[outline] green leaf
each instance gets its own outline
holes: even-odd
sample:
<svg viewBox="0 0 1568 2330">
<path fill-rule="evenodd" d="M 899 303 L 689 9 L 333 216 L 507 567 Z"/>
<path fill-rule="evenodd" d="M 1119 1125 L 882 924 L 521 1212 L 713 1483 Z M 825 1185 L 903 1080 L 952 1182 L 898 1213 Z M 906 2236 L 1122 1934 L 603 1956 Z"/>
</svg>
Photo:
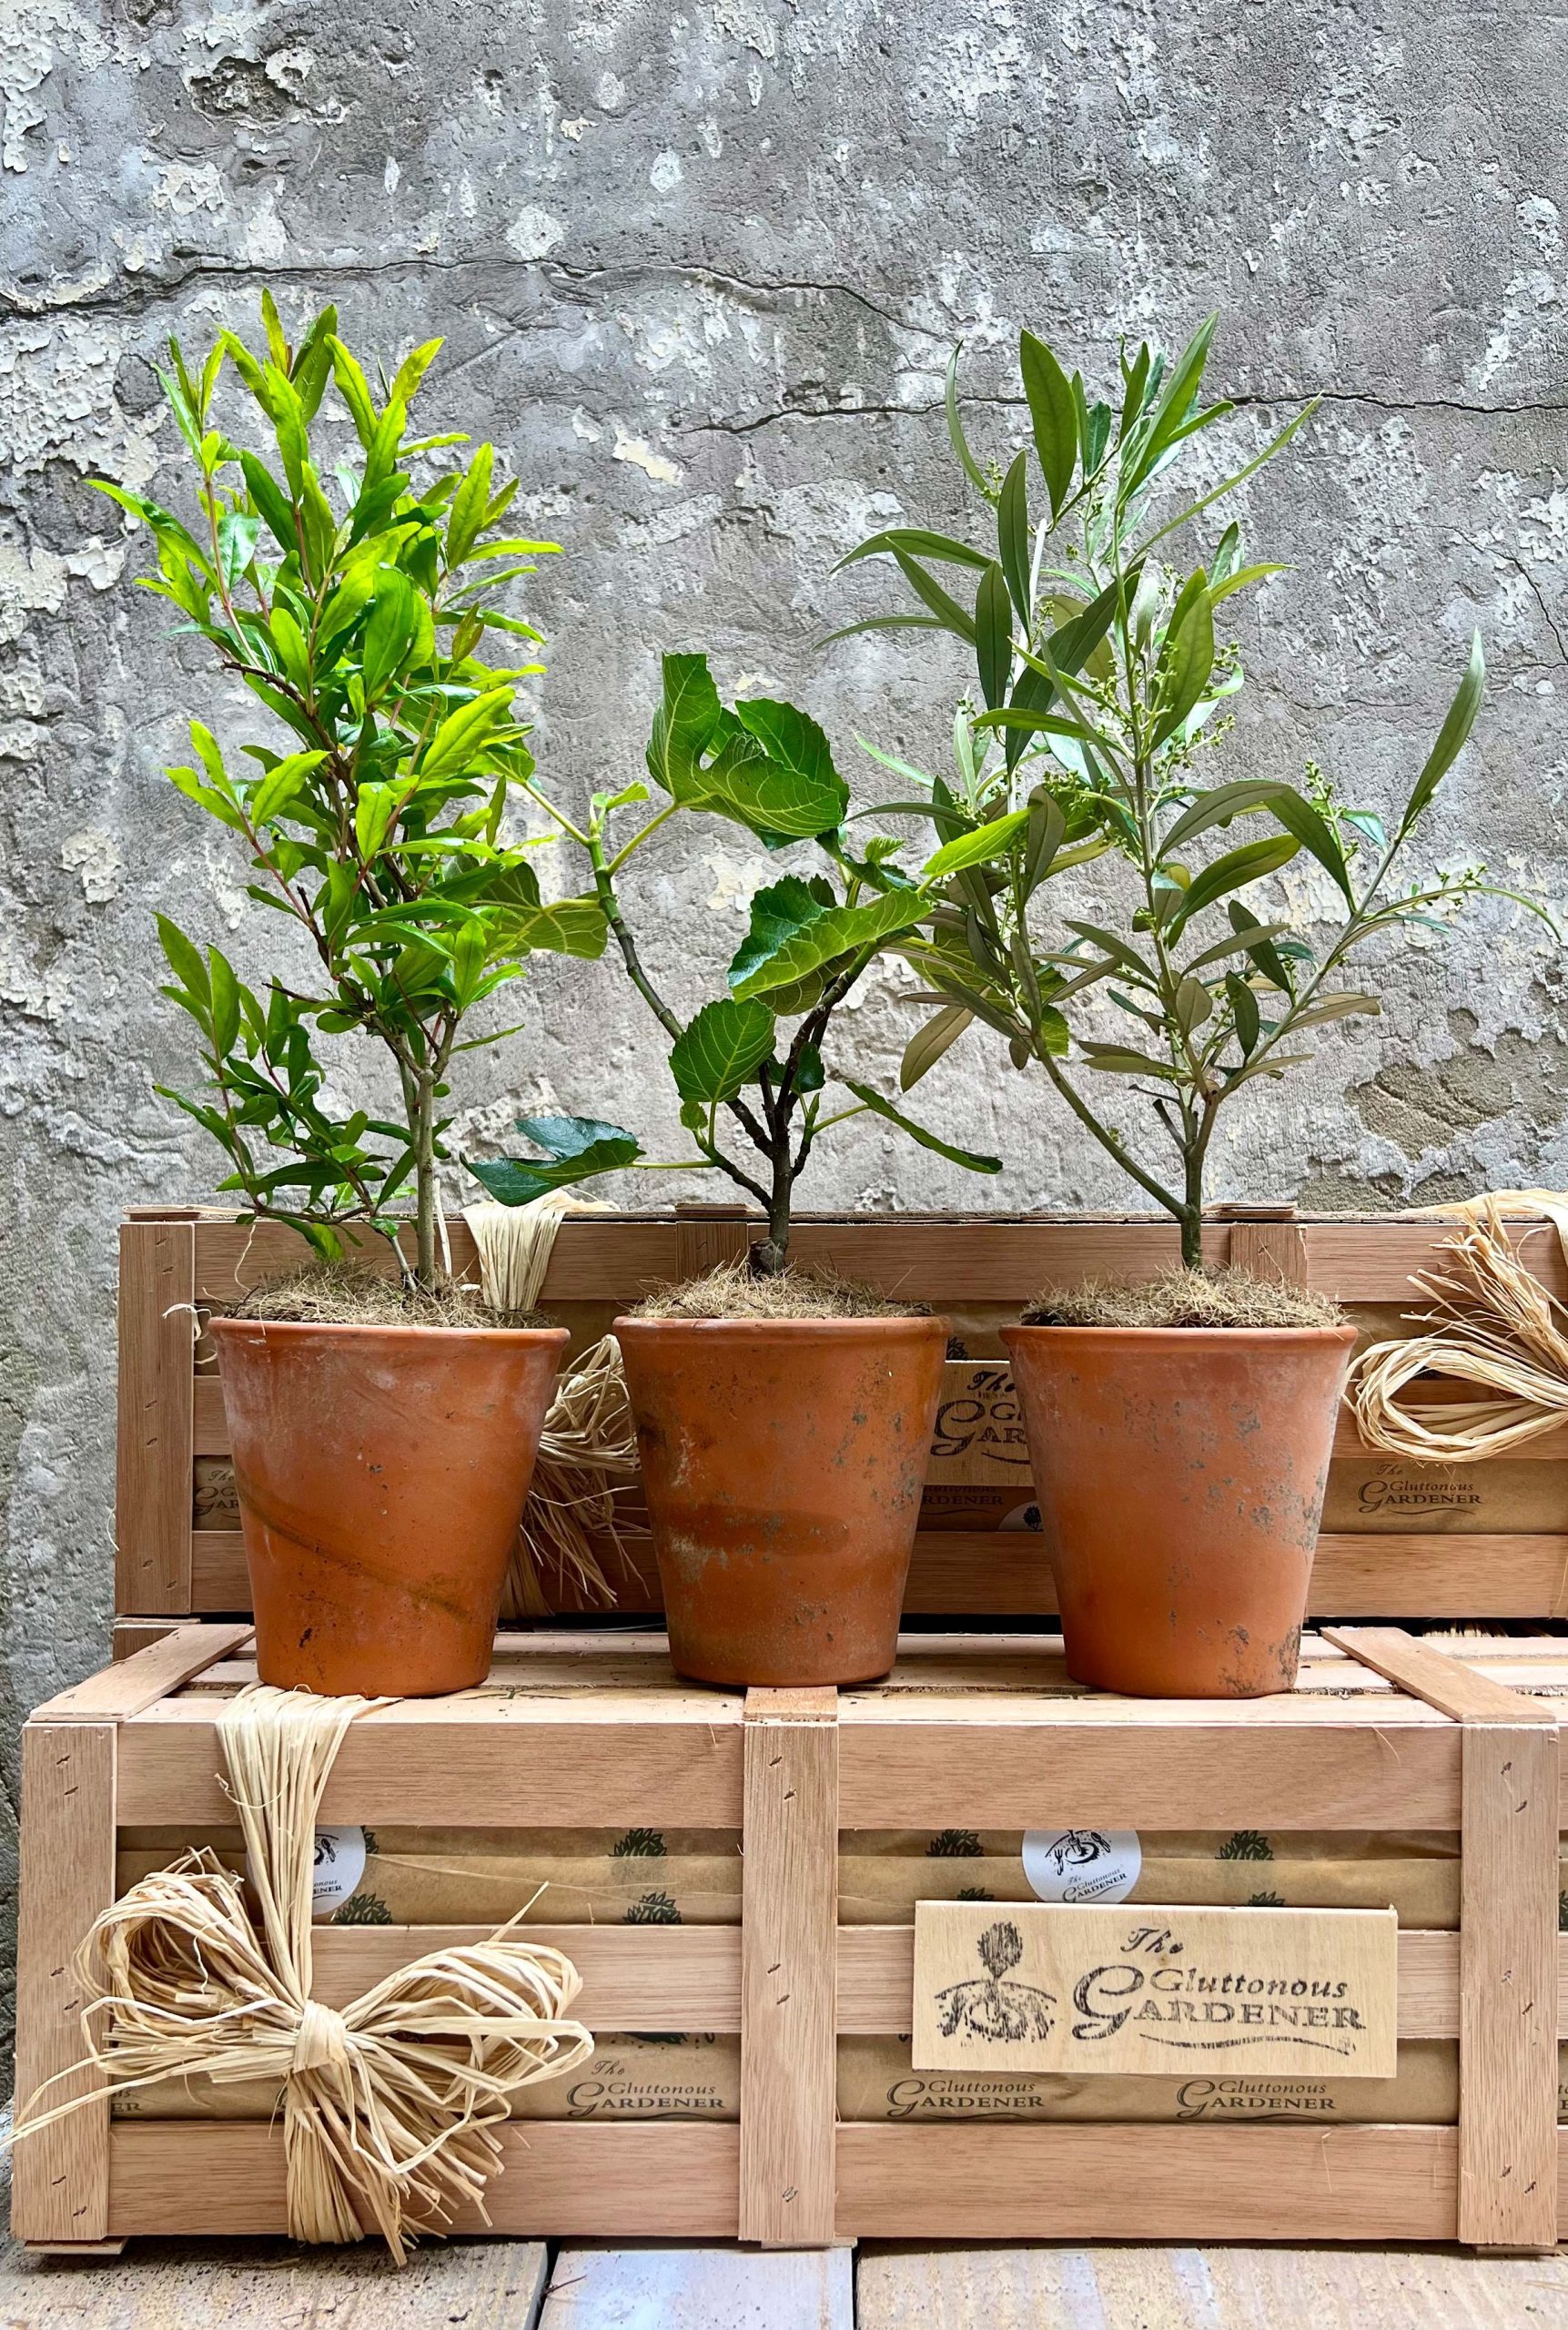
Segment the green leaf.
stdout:
<svg viewBox="0 0 1568 2330">
<path fill-rule="evenodd" d="M 602 907 L 595 897 L 582 897 L 507 909 L 499 923 L 508 952 L 551 952 L 581 959 L 597 960 L 604 954 L 609 927 Z"/>
<path fill-rule="evenodd" d="M 723 998 L 709 1004 L 698 1012 L 671 1049 L 671 1069 L 683 1100 L 718 1103 L 733 1098 L 754 1075 L 774 1048 L 775 1018 L 766 1006 L 758 1001 Z"/>
<path fill-rule="evenodd" d="M 1260 1031 L 1260 1018 L 1257 998 L 1249 984 L 1236 970 L 1226 973 L 1225 985 L 1238 1037 L 1244 1057 L 1249 1057 L 1258 1043 Z"/>
<path fill-rule="evenodd" d="M 1168 927 L 1171 938 L 1197 914 L 1232 890 L 1277 871 L 1295 855 L 1299 845 L 1290 833 L 1249 843 L 1229 852 L 1196 874 Z"/>
<path fill-rule="evenodd" d="M 1185 843 L 1216 825 L 1270 805 L 1280 789 L 1274 780 L 1240 780 L 1218 786 L 1200 794 L 1178 818 L 1160 841 L 1159 849 L 1160 859 L 1174 857 Z"/>
<path fill-rule="evenodd" d="M 478 448 L 452 502 L 447 526 L 446 554 L 450 565 L 460 565 L 473 547 L 484 525 L 491 497 L 493 448 L 486 442 Z"/>
<path fill-rule="evenodd" d="M 289 501 L 259 458 L 248 451 L 241 451 L 240 464 L 249 495 L 281 549 L 288 554 L 298 555 L 299 539 L 293 509 Z"/>
<path fill-rule="evenodd" d="M 922 602 L 943 626 L 971 645 L 975 644 L 975 625 L 968 613 L 929 575 L 915 559 L 901 551 L 893 553 L 903 574 Z"/>
<path fill-rule="evenodd" d="M 835 572 L 875 554 L 901 552 L 984 571 L 991 562 L 987 553 L 936 531 L 919 528 L 895 528 L 883 530 L 866 539 L 836 562 Z"/>
<path fill-rule="evenodd" d="M 830 892 L 790 876 L 754 895 L 748 935 L 729 967 L 728 981 L 733 993 L 743 999 L 788 988 L 842 957 L 879 946 L 885 939 L 917 924 L 927 908 L 922 893 L 898 888 L 854 906 L 837 905 Z"/>
<path fill-rule="evenodd" d="M 1473 632 L 1465 673 L 1445 715 L 1436 741 L 1410 795 L 1401 822 L 1400 835 L 1406 836 L 1425 810 L 1438 786 L 1465 745 L 1472 730 L 1484 691 L 1485 665 L 1480 630 Z"/>
<path fill-rule="evenodd" d="M 1352 1016 L 1379 1016 L 1382 1008 L 1377 997 L 1362 992 L 1343 991 L 1320 995 L 1304 1008 L 1291 1016 L 1289 1032 Z"/>
<path fill-rule="evenodd" d="M 1209 683 L 1215 657 L 1212 616 L 1207 589 L 1199 576 L 1199 585 L 1176 628 L 1168 637 L 1160 660 L 1162 708 L 1152 733 L 1151 745 L 1156 748 L 1176 733 L 1200 699 Z"/>
<path fill-rule="evenodd" d="M 308 777 L 327 757 L 324 752 L 318 750 L 288 756 L 275 765 L 251 795 L 249 808 L 252 823 L 258 826 L 268 825 L 294 799 Z"/>
<path fill-rule="evenodd" d="M 464 1160 L 469 1170 L 500 1202 L 512 1207 L 526 1204 L 547 1193 L 608 1171 L 626 1170 L 642 1157 L 641 1144 L 633 1135 L 612 1124 L 572 1116 L 518 1119 L 517 1130 L 547 1153 L 546 1160 Z"/>
<path fill-rule="evenodd" d="M 1026 900 L 1047 875 L 1065 837 L 1067 827 L 1066 816 L 1058 804 L 1043 786 L 1037 786 L 1031 794 L 1027 812 L 1027 845 L 1022 873 L 1022 885 Z"/>
<path fill-rule="evenodd" d="M 1291 787 L 1280 787 L 1270 805 L 1273 816 L 1330 873 L 1353 913 L 1356 902 L 1342 849 L 1331 827 L 1315 806 Z"/>
<path fill-rule="evenodd" d="M 458 708 L 440 724 L 420 760 L 420 775 L 428 781 L 470 765 L 478 757 L 491 732 L 511 713 L 512 690 L 509 683 Z"/>
<path fill-rule="evenodd" d="M 1272 941 L 1287 926 L 1261 923 L 1239 901 L 1233 899 L 1227 910 L 1232 927 L 1242 942 L 1249 957 L 1276 988 L 1288 995 L 1290 991 L 1290 983 L 1282 960 Z"/>
<path fill-rule="evenodd" d="M 969 1151 L 946 1142 L 907 1118 L 871 1088 L 845 1078 L 845 1085 L 865 1109 L 895 1125 L 925 1149 L 940 1155 L 973 1172 L 993 1174 L 1002 1171 L 1002 1160 L 984 1154 Z"/>
<path fill-rule="evenodd" d="M 1213 999 L 1204 983 L 1189 974 L 1179 980 L 1172 1000 L 1174 1019 L 1184 1032 L 1189 1033 L 1212 1015 Z"/>
<path fill-rule="evenodd" d="M 230 512 L 219 521 L 217 531 L 219 565 L 226 589 L 231 593 L 253 560 L 260 533 L 260 520 L 253 515 Z"/>
<path fill-rule="evenodd" d="M 1008 590 L 1000 563 L 990 562 L 981 578 L 976 599 L 975 625 L 976 660 L 983 697 L 988 709 L 996 709 L 1006 702 L 1012 664 L 1012 607 Z"/>
<path fill-rule="evenodd" d="M 169 918 L 158 913 L 155 918 L 163 951 L 176 977 L 204 1010 L 210 1010 L 211 988 L 209 974 L 197 947 Z"/>
<path fill-rule="evenodd" d="M 690 773 L 719 730 L 723 706 L 703 654 L 665 654 L 663 659 L 663 696 L 654 721 L 646 756 L 648 767 L 656 783 L 676 799 L 683 798 L 681 788 L 690 783 Z"/>
<path fill-rule="evenodd" d="M 957 366 L 963 346 L 959 341 L 950 352 L 946 374 L 945 406 L 949 437 L 962 467 L 972 483 L 989 500 L 993 497 L 989 480 L 971 452 L 960 420 L 956 390 Z"/>
<path fill-rule="evenodd" d="M 207 952 L 215 1051 L 221 1056 L 230 1053 L 238 1040 L 240 1023 L 240 995 L 236 975 L 225 957 L 215 947 L 208 946 Z"/>
<path fill-rule="evenodd" d="M 373 593 L 362 646 L 361 672 L 367 703 L 376 703 L 400 669 L 420 629 L 418 602 L 413 584 L 406 574 L 393 567 L 379 567 L 373 572 Z"/>
<path fill-rule="evenodd" d="M 1025 330 L 1020 337 L 1020 363 L 1037 453 L 1048 494 L 1053 522 L 1059 514 L 1072 480 L 1078 451 L 1077 415 L 1070 382 L 1052 352 L 1034 335 Z"/>
<path fill-rule="evenodd" d="M 997 504 L 998 556 L 1015 607 L 1027 633 L 1031 620 L 1031 566 L 1027 499 L 1027 453 L 1021 449 L 1012 462 L 1004 480 Z"/>
<path fill-rule="evenodd" d="M 921 869 L 924 879 L 934 880 L 1004 856 L 1027 827 L 1031 811 L 1025 809 L 1007 814 L 944 845 Z"/>
<path fill-rule="evenodd" d="M 963 1006 L 953 1004 L 946 1006 L 911 1037 L 902 1058 L 899 1079 L 900 1091 L 907 1091 L 926 1074 L 974 1021 L 974 1012 Z"/>
<path fill-rule="evenodd" d="M 729 714 L 723 706 L 703 655 L 666 655 L 663 660 L 663 695 L 648 745 L 647 763 L 653 779 L 681 805 L 731 817 L 763 837 L 811 838 L 837 827 L 848 809 L 848 789 L 835 769 L 826 738 L 818 725 L 792 705 L 765 699 L 746 700 Z"/>
</svg>

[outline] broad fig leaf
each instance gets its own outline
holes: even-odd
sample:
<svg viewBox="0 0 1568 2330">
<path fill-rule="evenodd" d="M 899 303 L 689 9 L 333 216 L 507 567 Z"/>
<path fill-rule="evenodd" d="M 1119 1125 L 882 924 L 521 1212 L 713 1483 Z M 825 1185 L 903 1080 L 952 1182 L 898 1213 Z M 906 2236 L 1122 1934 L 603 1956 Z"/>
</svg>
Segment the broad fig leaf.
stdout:
<svg viewBox="0 0 1568 2330">
<path fill-rule="evenodd" d="M 642 1153 L 638 1140 L 622 1128 L 599 1120 L 566 1116 L 518 1119 L 517 1130 L 548 1153 L 542 1160 L 467 1160 L 469 1169 L 498 1201 L 510 1206 L 524 1205 L 549 1192 L 608 1171 L 622 1170 L 637 1161 Z"/>
<path fill-rule="evenodd" d="M 773 1051 L 774 1034 L 774 1014 L 760 1002 L 723 998 L 700 1010 L 673 1047 L 670 1065 L 683 1101 L 722 1103 L 741 1090 Z"/>
<path fill-rule="evenodd" d="M 921 893 L 901 890 L 883 894 L 853 907 L 824 902 L 821 886 L 789 877 L 755 896 L 750 929 L 727 974 L 733 993 L 743 999 L 791 987 L 829 964 L 917 925 L 927 907 Z"/>
</svg>

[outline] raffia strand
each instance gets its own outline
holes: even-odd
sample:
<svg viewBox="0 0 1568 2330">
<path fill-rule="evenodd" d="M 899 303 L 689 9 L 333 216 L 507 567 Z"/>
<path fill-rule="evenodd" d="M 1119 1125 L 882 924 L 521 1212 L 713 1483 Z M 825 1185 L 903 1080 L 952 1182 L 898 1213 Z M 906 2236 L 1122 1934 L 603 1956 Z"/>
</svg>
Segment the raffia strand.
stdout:
<svg viewBox="0 0 1568 2330">
<path fill-rule="evenodd" d="M 258 1914 L 247 1910 L 245 1883 L 206 1849 L 142 1879 L 95 1922 L 77 1954 L 86 2046 L 111 2094 L 175 2078 L 205 2077 L 218 2084 L 260 2080 L 282 2091 L 288 2231 L 305 2242 L 347 2244 L 379 2230 L 400 2264 L 418 2234 L 442 2233 L 464 2205 L 484 2216 L 483 2190 L 503 2161 L 497 2132 L 521 2087 L 568 2072 L 593 2051 L 590 2033 L 565 2015 L 581 1985 L 568 1958 L 503 1926 L 481 1944 L 442 1949 L 398 1970 L 340 2011 L 312 1998 L 311 1899 L 315 1832 L 327 1778 L 349 1725 L 376 1703 L 255 1687 L 241 1692 L 217 1721 Z M 50 2107 L 41 2089 L 18 2118 L 18 2141 L 95 2099 L 92 2093 Z"/>
<path fill-rule="evenodd" d="M 1411 1283 L 1433 1306 L 1421 1316 L 1427 1333 L 1371 1346 L 1352 1365 L 1346 1395 L 1365 1444 L 1382 1452 L 1425 1461 L 1472 1463 L 1500 1456 L 1568 1423 L 1568 1312 L 1519 1259 L 1505 1224 L 1523 1214 L 1547 1216 L 1568 1259 L 1568 1195 L 1533 1191 L 1496 1193 L 1457 1209 L 1464 1225 L 1443 1246 L 1446 1267 L 1412 1275 Z M 1471 1384 L 1486 1396 L 1454 1403 L 1402 1404 L 1406 1388 L 1424 1375 Z"/>
</svg>

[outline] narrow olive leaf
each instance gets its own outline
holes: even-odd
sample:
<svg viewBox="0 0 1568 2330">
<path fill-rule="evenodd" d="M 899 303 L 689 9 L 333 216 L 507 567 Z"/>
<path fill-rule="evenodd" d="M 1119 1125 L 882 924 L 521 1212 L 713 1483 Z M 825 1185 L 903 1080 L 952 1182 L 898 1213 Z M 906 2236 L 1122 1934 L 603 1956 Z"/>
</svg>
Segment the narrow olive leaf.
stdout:
<svg viewBox="0 0 1568 2330">
<path fill-rule="evenodd" d="M 1071 918 L 1065 918 L 1064 926 L 1080 937 L 1102 948 L 1125 973 L 1146 988 L 1158 990 L 1158 974 L 1139 956 L 1130 943 L 1107 927 Z"/>
<path fill-rule="evenodd" d="M 1168 639 L 1161 661 L 1163 707 L 1154 727 L 1151 742 L 1156 748 L 1175 734 L 1203 696 L 1212 671 L 1214 653 L 1212 614 L 1206 587 L 1199 587 L 1180 614 L 1179 626 Z"/>
<path fill-rule="evenodd" d="M 976 643 L 975 623 L 966 610 L 937 583 L 912 556 L 901 551 L 894 551 L 893 556 L 915 593 L 944 626 L 972 645 Z"/>
<path fill-rule="evenodd" d="M 1298 844 L 1294 836 L 1287 833 L 1242 845 L 1196 873 L 1168 926 L 1173 938 L 1192 917 L 1231 891 L 1278 870 L 1296 854 Z"/>
<path fill-rule="evenodd" d="M 1400 835 L 1406 836 L 1426 808 L 1438 786 L 1465 745 L 1473 727 L 1484 691 L 1485 665 L 1480 631 L 1473 632 L 1465 673 L 1445 715 L 1436 741 L 1412 790 L 1401 822 Z"/>
<path fill-rule="evenodd" d="M 1353 912 L 1356 903 L 1343 851 L 1333 830 L 1317 808 L 1293 788 L 1280 787 L 1270 805 L 1273 816 L 1329 872 Z"/>
<path fill-rule="evenodd" d="M 1189 1034 L 1212 1015 L 1213 999 L 1204 982 L 1189 974 L 1180 979 L 1172 1000 L 1173 1015 L 1179 1027 Z"/>
<path fill-rule="evenodd" d="M 948 1004 L 913 1035 L 905 1048 L 901 1063 L 899 1079 L 900 1091 L 908 1091 L 936 1062 L 973 1022 L 975 1015 L 967 1007 Z"/>
<path fill-rule="evenodd" d="M 1239 901 L 1232 900 L 1228 909 L 1229 920 L 1250 958 L 1276 988 L 1287 994 L 1290 992 L 1290 983 L 1282 959 L 1273 944 L 1274 938 L 1284 934 L 1290 926 L 1279 924 L 1265 924 L 1253 916 Z"/>
<path fill-rule="evenodd" d="M 1276 434 L 1257 455 L 1205 493 L 1153 532 L 1142 538 L 1139 550 L 1146 555 L 1159 542 L 1217 501 L 1224 498 L 1274 458 L 1316 410 L 1319 400 L 1313 399 Z"/>
<path fill-rule="evenodd" d="M 1077 416 L 1070 382 L 1051 350 L 1027 330 L 1020 337 L 1020 363 L 1037 453 L 1047 491 L 1053 522 L 1058 515 L 1071 482 L 1078 454 Z"/>
<path fill-rule="evenodd" d="M 1175 856 L 1187 842 L 1215 825 L 1227 822 L 1234 816 L 1257 811 L 1272 803 L 1280 789 L 1275 781 L 1259 779 L 1234 781 L 1201 793 L 1179 816 L 1162 838 L 1159 846 L 1161 859 Z"/>
<path fill-rule="evenodd" d="M 1087 1066 L 1098 1072 L 1126 1075 L 1149 1075 L 1168 1082 L 1180 1082 L 1180 1075 L 1172 1066 L 1124 1046 L 1080 1040 L 1080 1047 Z"/>
<path fill-rule="evenodd" d="M 991 562 L 988 553 L 938 532 L 918 528 L 885 529 L 866 539 L 835 562 L 835 572 L 875 554 L 899 552 L 983 571 Z"/>
<path fill-rule="evenodd" d="M 993 488 L 986 473 L 976 460 L 968 445 L 959 415 L 956 388 L 957 368 L 963 346 L 960 341 L 952 349 L 946 367 L 945 389 L 945 407 L 949 437 L 961 465 L 970 481 L 988 501 L 994 498 Z"/>
<path fill-rule="evenodd" d="M 1287 921 L 1254 925 L 1249 932 L 1210 945 L 1190 958 L 1185 968 L 1194 972 L 1241 952 L 1246 952 L 1259 940 L 1265 943 L 1288 933 L 1292 927 Z"/>
<path fill-rule="evenodd" d="M 721 998 L 701 1008 L 672 1048 L 671 1069 L 682 1099 L 715 1104 L 733 1097 L 752 1079 L 774 1048 L 774 1014 L 762 1002 Z"/>
<path fill-rule="evenodd" d="M 1245 979 L 1234 969 L 1225 974 L 1226 993 L 1230 1006 L 1232 1019 L 1244 1059 L 1249 1057 L 1257 1044 L 1260 1031 L 1260 1017 L 1257 998 Z"/>
<path fill-rule="evenodd" d="M 976 592 L 975 623 L 976 663 L 983 697 L 988 710 L 995 710 L 1006 703 L 1012 667 L 1012 604 L 1001 565 L 994 561 L 986 565 Z"/>
<path fill-rule="evenodd" d="M 1320 996 L 1290 1018 L 1290 1032 L 1314 1025 L 1326 1023 L 1351 1016 L 1378 1016 L 1381 1008 L 1378 998 L 1363 993 L 1345 991 Z"/>
<path fill-rule="evenodd" d="M 1027 505 L 1027 452 L 1020 449 L 1007 472 L 997 502 L 998 557 L 1017 613 L 1027 631 L 1031 620 L 1029 525 Z"/>
<path fill-rule="evenodd" d="M 963 834 L 943 846 L 922 867 L 923 879 L 934 880 L 992 861 L 1005 855 L 1027 826 L 1030 812 L 1027 809 L 1008 813 L 987 824 Z"/>
<path fill-rule="evenodd" d="M 1022 884 L 1026 899 L 1048 875 L 1066 834 L 1067 823 L 1064 812 L 1044 787 L 1037 786 L 1031 795 L 1027 810 L 1027 843 L 1022 871 Z"/>
<path fill-rule="evenodd" d="M 995 1174 L 1003 1170 L 1001 1159 L 970 1151 L 948 1143 L 906 1117 L 873 1089 L 848 1079 L 842 1079 L 865 1108 L 896 1126 L 922 1147 L 976 1173 Z"/>
<path fill-rule="evenodd" d="M 1314 1056 L 1310 1053 L 1270 1053 L 1227 1076 L 1224 1089 L 1229 1092 L 1261 1075 L 1277 1078 L 1291 1066 L 1308 1063 Z"/>
</svg>

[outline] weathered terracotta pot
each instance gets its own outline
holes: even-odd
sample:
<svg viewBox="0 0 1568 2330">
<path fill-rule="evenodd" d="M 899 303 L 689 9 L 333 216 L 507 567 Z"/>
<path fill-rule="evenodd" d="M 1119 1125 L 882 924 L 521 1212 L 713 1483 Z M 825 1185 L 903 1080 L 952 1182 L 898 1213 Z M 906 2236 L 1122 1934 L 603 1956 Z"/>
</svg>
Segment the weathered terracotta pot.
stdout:
<svg viewBox="0 0 1568 2330">
<path fill-rule="evenodd" d="M 219 1358 L 256 1619 L 258 1675 L 268 1683 L 324 1694 L 432 1696 L 470 1687 L 483 1680 L 490 1664 L 502 1585 L 567 1332 L 336 1325 L 217 1318 L 210 1322 Z"/>
<path fill-rule="evenodd" d="M 674 1666 L 693 1678 L 735 1687 L 847 1684 L 874 1679 L 891 1668 L 949 1332 L 945 1320 L 914 1318 L 815 1321 L 618 1321 Z"/>
<path fill-rule="evenodd" d="M 1024 1326 L 1002 1331 L 1023 1408 L 1045 1539 L 1056 1577 L 1068 1670 L 1077 1680 L 1121 1693 L 1150 1697 L 1248 1697 L 1292 1688 L 1339 1401 L 1355 1332 L 1346 1329 L 1097 1329 Z"/>
</svg>

